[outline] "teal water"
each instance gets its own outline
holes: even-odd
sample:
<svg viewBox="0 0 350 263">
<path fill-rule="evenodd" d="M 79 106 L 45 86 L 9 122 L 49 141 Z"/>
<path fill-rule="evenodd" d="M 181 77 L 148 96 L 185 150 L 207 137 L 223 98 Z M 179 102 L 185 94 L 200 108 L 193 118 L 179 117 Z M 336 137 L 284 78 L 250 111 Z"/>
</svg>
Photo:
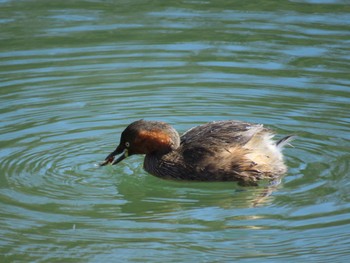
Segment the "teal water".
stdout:
<svg viewBox="0 0 350 263">
<path fill-rule="evenodd" d="M 298 262 L 347 262 L 350 258 L 350 207 L 349 203 L 350 145 L 350 7 L 348 2 L 332 0 L 322 1 L 131 1 L 5 1 L 0 1 L 0 227 L 0 262 Z M 269 196 L 259 199 L 266 189 L 262 186 L 241 188 L 234 183 L 196 183 L 164 181 L 147 174 L 142 168 L 142 156 L 130 157 L 118 166 L 100 168 L 95 166 L 118 144 L 120 132 L 131 122 L 140 118 L 167 121 L 181 133 L 192 127 L 209 121 L 235 119 L 266 124 L 281 136 L 293 133 L 299 136 L 285 151 L 289 172 Z"/>
</svg>

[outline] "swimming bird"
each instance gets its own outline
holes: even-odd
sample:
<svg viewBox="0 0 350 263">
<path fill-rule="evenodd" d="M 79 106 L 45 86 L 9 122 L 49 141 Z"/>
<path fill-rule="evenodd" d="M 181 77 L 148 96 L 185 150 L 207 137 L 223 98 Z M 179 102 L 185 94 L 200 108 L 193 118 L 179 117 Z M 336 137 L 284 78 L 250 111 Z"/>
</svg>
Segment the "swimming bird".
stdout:
<svg viewBox="0 0 350 263">
<path fill-rule="evenodd" d="M 257 185 L 258 181 L 264 179 L 273 180 L 286 173 L 287 169 L 283 159 L 282 148 L 293 139 L 293 135 L 286 136 L 278 141 L 273 140 L 274 134 L 271 129 L 266 128 L 261 124 L 257 124 L 233 120 L 210 122 L 190 129 L 180 137 L 177 131 L 170 125 L 164 122 L 139 120 L 132 123 L 122 132 L 119 144 L 114 151 L 107 156 L 104 162 L 99 165 L 103 166 L 109 164 L 115 165 L 129 156 L 137 154 L 145 154 L 144 163 L 144 169 L 149 173 L 155 176 L 166 179 L 197 181 L 236 181 L 241 185 L 248 186 Z"/>
</svg>

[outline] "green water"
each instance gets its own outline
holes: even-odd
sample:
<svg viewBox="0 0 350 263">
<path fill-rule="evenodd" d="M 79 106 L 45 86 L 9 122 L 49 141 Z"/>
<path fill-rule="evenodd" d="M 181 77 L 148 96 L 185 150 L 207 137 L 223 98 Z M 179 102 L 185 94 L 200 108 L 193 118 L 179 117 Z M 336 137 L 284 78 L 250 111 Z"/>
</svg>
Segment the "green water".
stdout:
<svg viewBox="0 0 350 263">
<path fill-rule="evenodd" d="M 0 262 L 324 262 L 348 262 L 350 258 L 350 197 L 349 193 L 350 155 L 350 7 L 348 2 L 332 0 L 322 1 L 188 1 L 10 1 L 2 0 L 0 4 L 0 202 Z M 293 133 L 299 136 L 285 152 L 289 172 L 269 196 L 260 201 L 264 186 L 242 188 L 233 183 L 196 183 L 164 181 L 147 174 L 142 168 L 142 156 L 131 157 L 118 165 L 100 168 L 96 166 L 118 144 L 120 132 L 131 122 L 140 118 L 167 121 L 181 133 L 192 127 L 209 121 L 235 119 L 266 124 L 282 136 Z"/>
</svg>

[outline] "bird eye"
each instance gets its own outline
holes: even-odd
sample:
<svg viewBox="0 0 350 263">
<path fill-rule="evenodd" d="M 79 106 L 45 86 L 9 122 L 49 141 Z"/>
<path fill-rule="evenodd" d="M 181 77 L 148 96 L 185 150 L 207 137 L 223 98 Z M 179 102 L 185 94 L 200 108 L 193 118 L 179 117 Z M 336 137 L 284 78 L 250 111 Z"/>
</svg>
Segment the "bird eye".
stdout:
<svg viewBox="0 0 350 263">
<path fill-rule="evenodd" d="M 125 145 L 127 148 L 131 145 L 130 144 L 129 142 L 126 142 Z"/>
</svg>

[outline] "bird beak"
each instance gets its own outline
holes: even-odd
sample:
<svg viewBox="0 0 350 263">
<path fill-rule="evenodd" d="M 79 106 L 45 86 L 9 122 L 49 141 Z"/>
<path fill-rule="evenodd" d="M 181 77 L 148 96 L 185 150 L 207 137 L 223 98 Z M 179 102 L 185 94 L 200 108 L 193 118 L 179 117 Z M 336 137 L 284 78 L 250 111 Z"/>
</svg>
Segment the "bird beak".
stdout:
<svg viewBox="0 0 350 263">
<path fill-rule="evenodd" d="M 128 157 L 128 149 L 123 149 L 119 146 L 118 146 L 115 151 L 114 151 L 107 156 L 104 161 L 104 162 L 101 163 L 100 166 L 104 166 L 108 164 L 110 164 L 114 165 L 118 163 L 127 157 Z M 116 159 L 115 160 L 115 156 L 119 154 L 122 154 Z"/>
</svg>

